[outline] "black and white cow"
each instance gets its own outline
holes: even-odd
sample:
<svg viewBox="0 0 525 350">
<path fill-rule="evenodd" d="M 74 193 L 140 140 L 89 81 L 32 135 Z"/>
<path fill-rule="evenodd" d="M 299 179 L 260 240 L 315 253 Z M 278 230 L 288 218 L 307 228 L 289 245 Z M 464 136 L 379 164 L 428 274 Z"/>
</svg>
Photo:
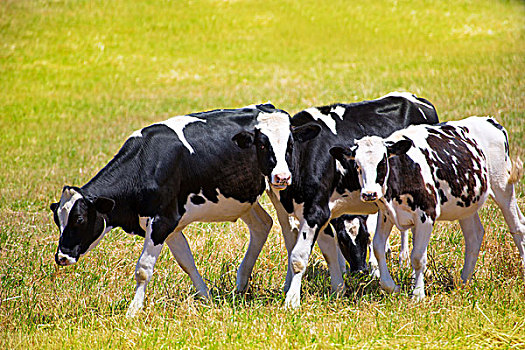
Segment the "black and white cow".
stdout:
<svg viewBox="0 0 525 350">
<path fill-rule="evenodd" d="M 335 104 L 322 107 L 310 108 L 300 112 L 292 118 L 292 125 L 297 126 L 317 122 L 322 129 L 318 137 L 293 148 L 291 166 L 293 181 L 287 189 L 279 192 L 270 190 L 270 198 L 274 204 L 283 233 L 289 258 L 288 269 L 285 285 L 286 296 L 285 307 L 299 307 L 300 301 L 301 279 L 305 271 L 312 247 L 316 239 L 327 262 L 331 277 L 331 288 L 335 294 L 343 293 L 344 285 L 341 270 L 343 268 L 335 240 L 327 234 L 318 235 L 328 224 L 331 219 L 346 213 L 357 214 L 366 214 L 377 213 L 377 204 L 361 202 L 360 197 L 360 187 L 357 175 L 354 169 L 346 170 L 327 153 L 333 147 L 339 145 L 353 145 L 353 140 L 368 135 L 379 135 L 384 137 L 411 124 L 432 123 L 439 122 L 436 111 L 431 102 L 408 93 L 391 93 L 379 99 L 349 104 Z"/>
<path fill-rule="evenodd" d="M 363 273 L 367 271 L 374 277 L 380 278 L 378 262 L 373 252 L 372 239 L 376 229 L 378 216 L 377 214 L 365 215 L 351 215 L 345 214 L 330 221 L 335 230 L 338 243 L 344 257 L 349 264 L 351 273 L 359 272 Z M 400 232 L 400 242 L 399 263 L 403 264 L 407 262 L 409 257 L 408 248 L 408 230 Z M 385 248 L 387 255 L 392 251 L 388 240 Z M 325 231 L 329 230 L 329 225 Z"/>
<path fill-rule="evenodd" d="M 340 243 L 339 247 L 343 256 L 349 264 L 350 269 L 349 273 L 363 273 L 368 270 L 367 261 L 367 252 L 369 244 L 371 240 L 369 230 L 367 226 L 367 215 L 352 215 L 344 214 L 337 218 L 331 220 L 330 223 L 335 232 L 335 236 Z M 329 225 L 325 230 L 325 234 L 331 235 Z"/>
<path fill-rule="evenodd" d="M 58 265 L 68 265 L 76 263 L 80 257 L 97 245 L 104 235 L 114 227 L 122 227 L 126 232 L 145 236 L 144 247 L 136 266 L 135 276 L 137 284 L 134 298 L 127 313 L 131 317 L 142 307 L 146 287 L 152 276 L 155 263 L 165 242 L 183 270 L 188 273 L 199 295 L 208 298 L 208 288 L 196 268 L 193 257 L 182 231 L 190 223 L 196 221 L 234 221 L 240 218 L 248 225 L 250 232 L 250 243 L 237 275 L 237 288 L 240 292 L 246 288 L 254 264 L 272 226 L 272 220 L 257 201 L 267 187 L 266 180 L 274 190 L 283 190 L 292 180 L 288 163 L 295 139 L 301 141 L 316 136 L 320 128 L 316 125 L 306 125 L 291 129 L 289 114 L 268 104 L 237 109 L 217 110 L 175 117 L 149 126 L 135 132 L 128 138 L 118 153 L 98 174 L 82 187 L 64 187 L 60 201 L 51 205 L 55 221 L 60 230 L 59 246 L 55 258 Z"/>
<path fill-rule="evenodd" d="M 329 152 L 346 167 L 356 168 L 361 186 L 360 196 L 364 203 L 375 203 L 380 207 L 378 225 L 374 239 L 374 251 L 379 263 L 381 286 L 390 293 L 400 290 L 389 274 L 385 259 L 385 242 L 394 224 L 402 230 L 413 228 L 413 247 L 411 258 L 415 279 L 413 295 L 416 301 L 425 297 L 424 284 L 424 271 L 427 263 L 426 252 L 432 230 L 436 221 L 459 220 L 465 241 L 465 259 L 461 277 L 465 283 L 471 278 L 479 252 L 484 233 L 478 212 L 490 194 L 502 211 L 525 267 L 525 219 L 517 204 L 514 185 L 519 179 L 523 171 L 522 163 L 510 161 L 507 131 L 491 117 L 472 117 L 460 121 L 448 122 L 433 126 L 413 126 L 397 132 L 386 138 L 374 136 L 357 140 L 352 148 L 335 147 Z"/>
</svg>

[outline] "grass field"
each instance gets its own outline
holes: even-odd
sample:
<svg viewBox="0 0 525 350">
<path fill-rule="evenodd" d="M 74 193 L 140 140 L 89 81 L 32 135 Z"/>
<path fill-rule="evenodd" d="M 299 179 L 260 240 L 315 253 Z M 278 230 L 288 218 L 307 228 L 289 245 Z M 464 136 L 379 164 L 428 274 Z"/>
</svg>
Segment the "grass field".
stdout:
<svg viewBox="0 0 525 350">
<path fill-rule="evenodd" d="M 459 277 L 463 256 L 462 236 L 456 223 L 438 224 L 431 242 L 426 302 L 412 303 L 409 296 L 410 270 L 392 261 L 392 271 L 403 287 L 401 295 L 384 295 L 375 279 L 347 280 L 349 291 L 342 299 L 330 298 L 328 274 L 320 253 L 315 249 L 303 286 L 303 306 L 297 311 L 284 310 L 281 288 L 286 271 L 286 252 L 276 224 L 255 267 L 250 291 L 244 296 L 233 294 L 236 270 L 247 246 L 248 232 L 242 223 L 194 224 L 186 232 L 199 269 L 212 290 L 214 301 L 208 304 L 194 298 L 190 280 L 165 249 L 161 256 L 147 292 L 145 310 L 130 321 L 124 315 L 134 291 L 133 269 L 141 250 L 142 240 L 114 229 L 94 251 L 70 268 L 58 268 L 53 261 L 59 235 L 47 206 L 58 199 L 63 184 L 82 185 L 106 164 L 133 130 L 170 116 L 215 108 L 236 107 L 269 100 L 292 114 L 310 106 L 375 98 L 394 90 L 411 91 L 434 102 L 443 121 L 474 115 L 494 115 L 510 132 L 512 154 L 525 157 L 525 4 L 521 1 L 340 1 L 172 1 L 2 0 L 0 4 L 0 344 L 4 349 L 51 348 L 336 348 L 525 348 L 525 290 L 517 253 L 498 208 L 490 201 L 481 214 L 487 232 L 472 284 L 461 286 Z M 518 187 L 520 207 L 525 210 L 525 187 L 522 180 Z M 394 258 L 397 254 L 399 238 L 394 234 Z M 263 205 L 274 215 L 266 198 Z"/>
</svg>

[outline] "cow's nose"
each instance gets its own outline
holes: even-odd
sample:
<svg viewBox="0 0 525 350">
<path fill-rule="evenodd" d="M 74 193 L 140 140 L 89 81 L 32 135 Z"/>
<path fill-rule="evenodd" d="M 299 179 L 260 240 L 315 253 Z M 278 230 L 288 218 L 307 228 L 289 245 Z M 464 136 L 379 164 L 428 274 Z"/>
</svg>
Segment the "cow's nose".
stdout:
<svg viewBox="0 0 525 350">
<path fill-rule="evenodd" d="M 361 195 L 362 200 L 366 202 L 373 201 L 377 200 L 377 192 L 363 192 Z"/>
<path fill-rule="evenodd" d="M 63 256 L 60 256 L 60 258 L 57 252 L 55 255 L 55 261 L 57 265 L 61 266 L 65 266 L 67 262 L 67 258 Z"/>
<path fill-rule="evenodd" d="M 280 173 L 282 174 L 278 174 L 274 175 L 274 183 L 280 185 L 285 184 L 289 185 L 291 181 L 291 174 L 287 173 Z"/>
<path fill-rule="evenodd" d="M 69 258 L 65 255 L 60 253 L 56 253 L 55 256 L 55 261 L 57 265 L 62 266 L 66 266 L 71 264 L 72 263 Z"/>
</svg>

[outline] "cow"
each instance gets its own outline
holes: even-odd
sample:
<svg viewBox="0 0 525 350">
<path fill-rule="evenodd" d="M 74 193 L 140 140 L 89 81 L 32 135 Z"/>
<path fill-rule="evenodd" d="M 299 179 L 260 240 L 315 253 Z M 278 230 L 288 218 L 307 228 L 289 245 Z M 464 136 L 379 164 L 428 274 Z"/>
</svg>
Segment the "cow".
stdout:
<svg viewBox="0 0 525 350">
<path fill-rule="evenodd" d="M 370 275 L 379 279 L 379 269 L 377 261 L 373 252 L 372 239 L 377 224 L 378 214 L 366 215 L 353 215 L 345 214 L 330 221 L 331 226 L 334 228 L 339 246 L 344 257 L 349 264 L 351 273 L 361 272 L 362 273 L 369 271 Z M 401 239 L 399 261 L 401 265 L 408 261 L 409 256 L 408 249 L 408 231 L 401 231 Z M 391 248 L 388 240 L 385 247 L 388 256 L 391 252 Z M 330 236 L 330 225 L 325 230 Z M 343 273 L 345 271 L 343 266 Z"/>
<path fill-rule="evenodd" d="M 427 100 L 408 93 L 393 92 L 378 99 L 348 104 L 339 103 L 320 107 L 312 107 L 298 113 L 292 117 L 292 126 L 298 126 L 316 122 L 322 127 L 318 137 L 297 145 L 292 151 L 291 160 L 292 184 L 282 191 L 269 191 L 269 197 L 274 205 L 283 234 L 288 254 L 288 269 L 284 289 L 286 293 L 285 307 L 295 308 L 300 306 L 300 296 L 301 280 L 306 268 L 313 244 L 317 241 L 326 260 L 331 277 L 331 291 L 337 295 L 344 292 L 344 283 L 341 271 L 343 267 L 337 245 L 336 240 L 328 234 L 321 234 L 331 219 L 346 213 L 355 214 L 369 214 L 376 213 L 379 207 L 374 203 L 361 202 L 360 197 L 360 187 L 356 171 L 345 169 L 329 155 L 329 150 L 335 146 L 352 144 L 354 140 L 367 135 L 377 135 L 385 137 L 395 131 L 412 124 L 437 123 L 438 119 L 434 106 Z"/>
<path fill-rule="evenodd" d="M 209 298 L 208 288 L 198 272 L 186 239 L 181 231 L 192 222 L 234 221 L 241 217 L 250 230 L 250 242 L 245 256 L 238 270 L 236 287 L 239 292 L 245 290 L 256 259 L 272 226 L 272 219 L 257 201 L 269 184 L 276 191 L 284 189 L 293 181 L 288 162 L 295 142 L 303 142 L 317 135 L 321 128 L 313 124 L 291 128 L 289 114 L 268 103 L 236 109 L 222 109 L 174 117 L 136 131 L 128 138 L 113 159 L 87 183 L 81 187 L 65 186 L 59 202 L 51 204 L 54 220 L 60 231 L 60 237 L 55 259 L 57 264 L 62 266 L 71 265 L 97 245 L 105 234 L 113 228 L 120 227 L 127 232 L 145 237 L 143 250 L 135 268 L 136 291 L 127 313 L 132 318 L 142 307 L 146 288 L 152 276 L 155 263 L 165 242 L 183 270 L 190 276 L 199 296 Z"/>
<path fill-rule="evenodd" d="M 371 237 L 367 226 L 367 215 L 353 215 L 345 214 L 330 221 L 331 227 L 330 224 L 325 230 L 325 234 L 333 236 L 334 234 L 331 230 L 332 226 L 335 233 L 335 237 L 340 244 L 339 246 L 342 254 L 348 263 L 350 268 L 349 271 L 352 274 L 359 273 L 363 273 L 368 270 L 367 261 L 367 247 L 369 246 L 370 238 Z"/>
<path fill-rule="evenodd" d="M 381 286 L 388 292 L 396 292 L 400 289 L 394 282 L 388 270 L 385 259 L 385 243 L 394 224 L 403 231 L 411 227 L 413 234 L 413 245 L 411 260 L 414 276 L 413 299 L 417 301 L 425 299 L 424 276 L 427 260 L 426 253 L 430 237 L 436 221 L 449 221 L 458 220 L 464 236 L 465 244 L 464 266 L 460 276 L 465 284 L 471 279 L 478 256 L 484 233 L 478 212 L 489 196 L 493 198 L 501 210 L 515 242 L 525 269 L 525 219 L 517 204 L 515 185 L 523 173 L 523 164 L 519 159 L 512 161 L 509 155 L 508 135 L 505 129 L 491 117 L 471 117 L 458 121 L 454 121 L 432 126 L 411 126 L 386 138 L 374 136 L 361 138 L 351 147 L 334 147 L 329 152 L 345 166 L 357 169 L 361 186 L 360 196 L 363 203 L 374 203 L 380 208 L 378 224 L 373 244 L 375 255 L 379 264 Z"/>
</svg>

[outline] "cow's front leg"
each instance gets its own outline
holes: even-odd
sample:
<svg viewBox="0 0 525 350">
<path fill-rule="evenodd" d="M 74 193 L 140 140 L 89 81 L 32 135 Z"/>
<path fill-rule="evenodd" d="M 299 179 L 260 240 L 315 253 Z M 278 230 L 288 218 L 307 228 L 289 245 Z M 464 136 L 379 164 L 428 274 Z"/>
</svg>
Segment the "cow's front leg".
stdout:
<svg viewBox="0 0 525 350">
<path fill-rule="evenodd" d="M 152 277 L 155 264 L 161 252 L 163 246 L 162 242 L 156 245 L 152 239 L 152 220 L 149 220 L 147 225 L 143 249 L 136 265 L 135 272 L 136 286 L 134 298 L 129 307 L 126 316 L 129 317 L 134 317 L 139 310 L 142 309 L 145 295 L 145 291 L 148 284 Z"/>
<path fill-rule="evenodd" d="M 317 241 L 320 249 L 327 263 L 330 274 L 331 282 L 331 290 L 336 296 L 340 296 L 344 293 L 345 289 L 344 281 L 342 275 L 342 271 L 341 266 L 346 263 L 344 257 L 340 259 L 339 255 L 343 256 L 338 246 L 335 238 L 329 235 L 324 231 L 319 233 L 318 239 Z"/>
<path fill-rule="evenodd" d="M 420 301 L 425 298 L 424 279 L 424 274 L 427 263 L 427 249 L 433 228 L 433 223 L 428 217 L 425 223 L 417 222 L 413 230 L 413 249 L 411 255 L 411 261 L 414 273 L 414 286 L 412 299 L 415 301 Z"/>
<path fill-rule="evenodd" d="M 298 233 L 299 232 L 297 220 L 286 211 L 274 192 L 270 190 L 267 193 L 275 208 L 276 212 L 283 236 L 286 249 L 287 249 L 288 261 L 290 261 L 291 255 L 297 241 Z M 290 264 L 288 264 L 287 272 L 285 282 L 283 289 L 286 294 L 289 290 L 293 275 L 293 271 Z"/>
<path fill-rule="evenodd" d="M 315 239 L 316 231 L 318 231 L 318 226 L 314 225 L 312 228 L 304 219 L 297 240 L 296 244 L 292 251 L 289 261 L 289 268 L 292 272 L 292 276 L 289 290 L 286 294 L 285 303 L 285 307 L 290 308 L 298 308 L 300 305 L 301 281 L 306 269 L 309 258 Z"/>
<path fill-rule="evenodd" d="M 197 270 L 191 250 L 185 237 L 181 231 L 175 231 L 165 240 L 172 254 L 179 265 L 189 276 L 193 283 L 193 284 L 197 291 L 198 295 L 206 299 L 209 299 L 209 291 L 206 284 Z"/>
<path fill-rule="evenodd" d="M 237 275 L 237 283 L 236 288 L 238 292 L 242 292 L 246 290 L 255 263 L 261 251 L 271 229 L 273 222 L 271 217 L 262 207 L 259 203 L 255 203 L 248 213 L 241 218 L 248 226 L 250 233 L 250 240 L 248 248 L 244 258 L 239 267 Z"/>
<path fill-rule="evenodd" d="M 373 244 L 374 254 L 377 260 L 379 270 L 381 287 L 389 293 L 398 292 L 400 287 L 396 285 L 389 272 L 386 260 L 386 244 L 393 226 L 392 222 L 380 210 L 378 217 L 378 221 L 375 234 L 374 233 Z"/>
</svg>

